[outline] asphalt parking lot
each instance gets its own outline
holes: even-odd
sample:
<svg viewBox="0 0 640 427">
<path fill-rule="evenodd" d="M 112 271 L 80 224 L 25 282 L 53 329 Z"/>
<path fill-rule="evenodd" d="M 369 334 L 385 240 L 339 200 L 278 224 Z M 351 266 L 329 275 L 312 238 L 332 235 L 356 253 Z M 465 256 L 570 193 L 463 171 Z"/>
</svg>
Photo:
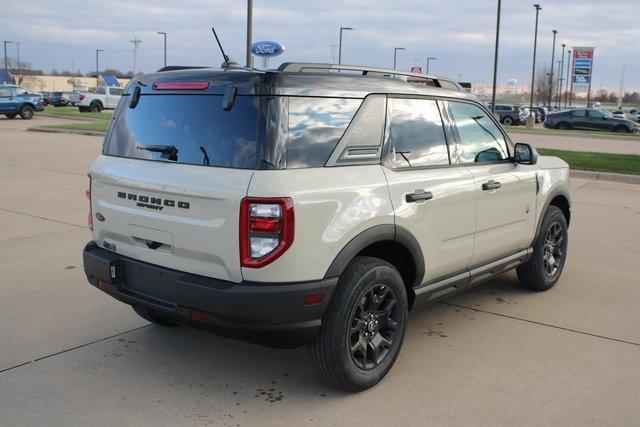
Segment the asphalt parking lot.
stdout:
<svg viewBox="0 0 640 427">
<path fill-rule="evenodd" d="M 0 118 L 0 388 L 0 425 L 210 425 L 363 425 L 367 424 L 638 425 L 640 414 L 640 185 L 572 179 L 574 204 L 568 261 L 561 282 L 548 293 L 530 293 L 520 289 L 512 272 L 466 293 L 412 314 L 402 353 L 390 375 L 377 387 L 359 394 L 336 393 L 315 376 L 305 350 L 273 350 L 185 328 L 165 328 L 149 325 L 128 308 L 88 285 L 82 270 L 81 249 L 91 236 L 86 227 L 87 202 L 84 195 L 87 167 L 100 149 L 101 137 L 23 131 L 52 120 L 38 116 L 30 122 Z"/>
</svg>

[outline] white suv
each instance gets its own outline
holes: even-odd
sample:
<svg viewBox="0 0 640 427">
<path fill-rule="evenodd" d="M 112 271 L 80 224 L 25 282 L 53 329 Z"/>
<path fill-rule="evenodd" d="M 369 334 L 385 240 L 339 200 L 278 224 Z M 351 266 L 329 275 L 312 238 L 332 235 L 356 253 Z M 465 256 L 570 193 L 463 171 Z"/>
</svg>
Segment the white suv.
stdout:
<svg viewBox="0 0 640 427">
<path fill-rule="evenodd" d="M 90 168 L 90 223 L 94 239 L 84 249 L 84 267 L 89 283 L 129 305 L 146 320 L 162 325 L 186 324 L 272 346 L 309 345 L 316 369 L 328 382 L 349 390 L 363 390 L 379 382 L 392 367 L 401 348 L 409 311 L 452 295 L 517 266 L 521 285 L 534 290 L 548 290 L 558 281 L 566 259 L 570 205 L 567 164 L 557 158 L 539 157 L 530 145 L 513 143 L 483 104 L 452 80 L 387 70 L 320 64 L 284 63 L 276 72 L 238 69 L 187 69 L 137 76 L 127 87 L 105 138 L 103 151 Z"/>
</svg>

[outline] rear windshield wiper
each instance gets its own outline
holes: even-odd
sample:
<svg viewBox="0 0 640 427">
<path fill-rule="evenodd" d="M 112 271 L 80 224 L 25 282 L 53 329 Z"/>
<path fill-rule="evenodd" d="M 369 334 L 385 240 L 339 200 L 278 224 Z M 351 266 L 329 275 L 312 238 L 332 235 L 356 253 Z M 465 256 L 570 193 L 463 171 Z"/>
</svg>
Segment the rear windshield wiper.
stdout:
<svg viewBox="0 0 640 427">
<path fill-rule="evenodd" d="M 162 153 L 162 157 L 173 161 L 177 161 L 178 157 L 177 158 L 178 150 L 175 146 L 171 145 L 150 145 L 146 146 L 137 146 L 137 149 L 149 151 L 154 152 Z"/>
</svg>

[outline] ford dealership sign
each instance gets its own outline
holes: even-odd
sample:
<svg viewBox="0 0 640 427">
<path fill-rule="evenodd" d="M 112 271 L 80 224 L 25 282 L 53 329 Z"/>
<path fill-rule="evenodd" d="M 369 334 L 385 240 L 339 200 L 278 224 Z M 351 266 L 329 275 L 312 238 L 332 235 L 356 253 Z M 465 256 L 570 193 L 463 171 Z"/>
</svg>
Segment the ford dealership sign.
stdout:
<svg viewBox="0 0 640 427">
<path fill-rule="evenodd" d="M 272 57 L 277 56 L 283 53 L 285 49 L 284 46 L 279 43 L 272 41 L 259 41 L 253 43 L 251 50 L 254 55 L 262 57 Z"/>
</svg>

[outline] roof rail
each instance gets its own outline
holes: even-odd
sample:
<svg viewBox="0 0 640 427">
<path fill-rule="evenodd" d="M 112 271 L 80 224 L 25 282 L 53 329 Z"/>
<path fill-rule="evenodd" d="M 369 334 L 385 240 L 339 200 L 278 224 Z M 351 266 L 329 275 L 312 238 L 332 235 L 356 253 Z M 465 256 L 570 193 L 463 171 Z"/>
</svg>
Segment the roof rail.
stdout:
<svg viewBox="0 0 640 427">
<path fill-rule="evenodd" d="M 360 72 L 364 76 L 376 76 L 381 77 L 404 76 L 422 80 L 433 81 L 437 87 L 445 87 L 449 89 L 456 89 L 463 92 L 464 88 L 460 84 L 453 79 L 429 75 L 398 70 L 373 67 L 346 65 L 339 64 L 319 63 L 285 62 L 280 65 L 277 71 L 286 72 L 327 72 L 335 70 L 355 71 Z M 446 86 L 441 84 L 441 82 L 447 82 Z"/>
</svg>

